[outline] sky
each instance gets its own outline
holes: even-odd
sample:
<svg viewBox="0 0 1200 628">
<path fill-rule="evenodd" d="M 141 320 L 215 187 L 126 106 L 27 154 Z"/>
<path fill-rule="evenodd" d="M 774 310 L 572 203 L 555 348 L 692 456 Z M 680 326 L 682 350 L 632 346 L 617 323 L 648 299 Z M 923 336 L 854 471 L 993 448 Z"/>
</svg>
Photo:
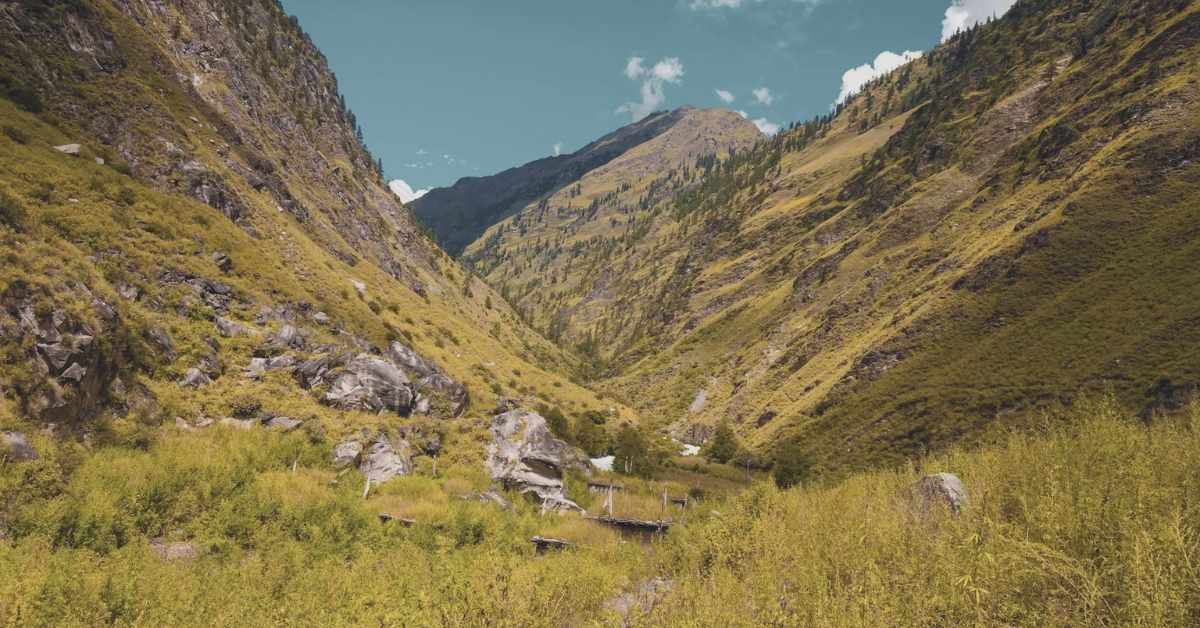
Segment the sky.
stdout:
<svg viewBox="0 0 1200 628">
<path fill-rule="evenodd" d="M 550 155 L 573 152 L 596 138 L 655 111 L 683 106 L 722 107 L 741 112 L 766 132 L 824 113 L 861 84 L 920 55 L 956 30 L 1005 12 L 1013 0 L 339 0 L 281 0 L 325 54 L 375 156 L 382 158 L 388 178 L 402 180 L 392 187 L 405 197 L 470 176 L 483 176 Z"/>
</svg>

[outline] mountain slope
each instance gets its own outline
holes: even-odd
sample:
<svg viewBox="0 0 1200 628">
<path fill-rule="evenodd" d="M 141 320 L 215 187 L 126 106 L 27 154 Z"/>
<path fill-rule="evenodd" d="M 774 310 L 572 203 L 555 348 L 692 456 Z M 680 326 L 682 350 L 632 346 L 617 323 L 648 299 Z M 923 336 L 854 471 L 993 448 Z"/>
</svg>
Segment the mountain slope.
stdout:
<svg viewBox="0 0 1200 628">
<path fill-rule="evenodd" d="M 177 417 L 186 424 L 207 417 L 278 414 L 312 419 L 333 437 L 363 425 L 395 427 L 407 418 L 337 407 L 327 383 L 315 386 L 296 365 L 329 358 L 329 368 L 349 368 L 342 356 L 364 354 L 404 363 L 417 391 L 413 414 L 451 415 L 440 394 L 455 391 L 441 375 L 466 385 L 474 413 L 488 413 L 499 396 L 522 396 L 570 411 L 594 410 L 634 418 L 630 412 L 570 382 L 577 361 L 524 326 L 498 295 L 467 273 L 426 238 L 408 210 L 387 190 L 337 92 L 336 80 L 310 40 L 273 0 L 251 1 L 10 3 L 0 6 L 0 124 L 0 208 L 4 269 L 0 281 L 2 428 L 49 422 L 87 434 L 110 427 L 136 434 Z M 397 341 L 424 357 L 425 362 L 394 351 Z"/>
<path fill-rule="evenodd" d="M 546 158 L 487 177 L 462 179 L 449 188 L 438 188 L 411 204 L 416 216 L 432 228 L 442 246 L 456 256 L 494 225 L 534 205 L 554 198 L 590 174 L 639 149 L 644 156 L 660 153 L 646 146 L 673 145 L 671 153 L 662 153 L 662 159 L 645 159 L 625 166 L 646 168 L 652 174 L 675 166 L 685 154 L 691 162 L 696 156 L 747 146 L 761 135 L 751 123 L 728 111 L 701 111 L 690 107 L 669 112 L 657 112 L 640 121 L 617 130 L 571 154 Z"/>
<path fill-rule="evenodd" d="M 688 440 L 703 441 L 716 423 L 729 420 L 765 460 L 787 441 L 817 468 L 832 471 L 898 461 L 960 441 L 972 442 L 1004 427 L 1029 424 L 1045 408 L 1109 390 L 1140 412 L 1177 408 L 1200 383 L 1200 366 L 1189 355 L 1194 342 L 1200 244 L 1189 218 L 1196 194 L 1197 98 L 1194 64 L 1200 21 L 1195 2 L 1065 2 L 1020 1 L 1004 18 L 958 36 L 916 62 L 875 83 L 830 117 L 800 125 L 722 164 L 696 163 L 703 179 L 644 212 L 635 227 L 600 246 L 571 250 L 572 225 L 546 231 L 505 227 L 501 246 L 485 237 L 468 249 L 468 259 L 540 327 L 580 342 L 608 364 L 606 387 Z M 548 255 L 569 261 L 569 267 L 547 264 L 547 241 L 569 245 Z"/>
</svg>

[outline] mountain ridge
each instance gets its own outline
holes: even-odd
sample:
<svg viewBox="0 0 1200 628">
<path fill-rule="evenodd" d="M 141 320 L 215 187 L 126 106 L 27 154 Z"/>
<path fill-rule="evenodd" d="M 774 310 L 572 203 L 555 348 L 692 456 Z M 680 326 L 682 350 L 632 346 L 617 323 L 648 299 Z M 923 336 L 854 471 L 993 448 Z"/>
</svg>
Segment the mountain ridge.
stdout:
<svg viewBox="0 0 1200 628">
<path fill-rule="evenodd" d="M 675 110 L 656 112 L 639 121 L 613 131 L 569 154 L 545 157 L 486 177 L 464 177 L 448 188 L 436 188 L 410 204 L 415 215 L 433 230 L 440 244 L 456 256 L 493 225 L 550 195 L 577 182 L 580 178 L 639 146 L 671 131 L 677 125 L 689 119 L 707 115 L 704 110 L 685 105 Z M 737 114 L 726 110 L 707 110 L 712 112 L 721 111 L 726 119 Z M 714 132 L 714 140 L 719 141 L 720 136 Z"/>
</svg>

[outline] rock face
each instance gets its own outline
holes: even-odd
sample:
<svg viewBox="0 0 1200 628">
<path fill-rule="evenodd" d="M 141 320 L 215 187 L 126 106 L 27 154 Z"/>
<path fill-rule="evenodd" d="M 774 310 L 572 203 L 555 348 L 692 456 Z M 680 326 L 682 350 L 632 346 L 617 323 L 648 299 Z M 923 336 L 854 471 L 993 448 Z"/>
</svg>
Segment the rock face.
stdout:
<svg viewBox="0 0 1200 628">
<path fill-rule="evenodd" d="M 540 498 L 545 509 L 556 510 L 581 510 L 579 506 L 565 497 L 564 472 L 571 468 L 588 471 L 589 463 L 585 455 L 552 435 L 543 417 L 533 412 L 517 409 L 493 417 L 491 430 L 494 441 L 488 448 L 487 466 L 494 480 L 525 494 L 531 493 Z"/>
<path fill-rule="evenodd" d="M 10 460 L 19 462 L 36 460 L 38 455 L 35 449 L 24 434 L 16 432 L 0 432 L 0 459 L 6 458 Z"/>
<path fill-rule="evenodd" d="M 27 358 L 24 365 L 32 382 L 22 393 L 23 410 L 30 416 L 54 422 L 73 422 L 94 417 L 107 400 L 110 385 L 115 381 L 128 350 L 122 322 L 112 307 L 91 293 L 87 287 L 79 285 L 55 295 L 64 302 L 90 303 L 95 316 L 90 321 L 64 306 L 37 307 L 16 290 L 11 290 L 0 299 L 0 338 L 23 339 L 23 352 Z"/>
<path fill-rule="evenodd" d="M 340 409 L 377 412 L 389 411 L 406 416 L 410 412 L 414 394 L 409 380 L 404 372 L 389 362 L 361 353 L 348 363 L 324 397 L 325 402 Z"/>
<path fill-rule="evenodd" d="M 411 448 L 407 442 L 400 438 L 395 444 L 384 434 L 380 434 L 363 454 L 359 467 L 359 472 L 373 485 L 386 482 L 397 477 L 408 475 L 412 472 Z"/>
<path fill-rule="evenodd" d="M 969 501 L 969 496 L 967 490 L 960 479 L 955 475 L 947 473 L 941 473 L 924 477 L 910 487 L 910 492 L 914 506 L 919 513 L 927 515 L 936 508 L 945 507 L 955 514 L 959 514 Z"/>
</svg>

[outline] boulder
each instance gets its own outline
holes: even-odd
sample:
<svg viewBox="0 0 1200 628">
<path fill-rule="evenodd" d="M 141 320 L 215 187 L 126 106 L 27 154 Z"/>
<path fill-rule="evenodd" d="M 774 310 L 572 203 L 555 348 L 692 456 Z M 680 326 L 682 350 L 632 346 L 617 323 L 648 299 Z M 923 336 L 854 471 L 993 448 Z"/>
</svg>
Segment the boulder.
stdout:
<svg viewBox="0 0 1200 628">
<path fill-rule="evenodd" d="M 256 380 L 262 377 L 266 373 L 267 358 L 256 358 L 251 359 L 247 367 L 243 372 L 243 377 L 246 379 L 251 379 Z"/>
<path fill-rule="evenodd" d="M 302 425 L 302 421 L 297 420 L 286 416 L 275 416 L 266 421 L 266 425 L 271 428 L 286 432 L 292 431 Z"/>
<path fill-rule="evenodd" d="M 359 467 L 360 473 L 373 485 L 386 482 L 397 477 L 408 475 L 412 472 L 411 453 L 411 448 L 407 442 L 401 439 L 395 445 L 386 435 L 381 433 L 362 455 Z"/>
<path fill-rule="evenodd" d="M 231 258 L 227 254 L 220 252 L 214 252 L 211 256 L 211 258 L 214 263 L 221 272 L 226 273 L 230 272 L 233 268 L 233 263 Z"/>
<path fill-rule="evenodd" d="M 356 440 L 347 440 L 338 444 L 334 447 L 332 459 L 334 468 L 344 468 L 352 465 L 357 462 L 362 451 L 362 445 Z"/>
<path fill-rule="evenodd" d="M 176 357 L 175 349 L 172 340 L 166 331 L 160 327 L 152 327 L 144 333 L 151 346 L 157 351 L 164 362 L 169 363 L 173 362 Z"/>
<path fill-rule="evenodd" d="M 325 402 L 339 409 L 376 412 L 389 411 L 405 416 L 409 414 L 414 397 L 410 382 L 403 372 L 392 363 L 366 354 L 360 354 L 348 363 L 324 397 Z"/>
<path fill-rule="evenodd" d="M 26 461 L 30 461 L 38 459 L 38 453 L 24 434 L 17 432 L 9 432 L 0 432 L 0 459 L 6 459 L 19 462 Z"/>
<path fill-rule="evenodd" d="M 508 488 L 519 490 L 523 494 L 535 494 L 541 501 L 544 508 L 556 510 L 572 509 L 581 510 L 578 506 L 566 498 L 563 477 L 566 470 L 575 468 L 588 473 L 590 463 L 586 455 L 553 436 L 543 417 L 536 413 L 519 409 L 496 415 L 493 419 L 491 429 L 493 441 L 488 447 L 486 465 L 493 479 Z"/>
<path fill-rule="evenodd" d="M 321 325 L 328 325 L 331 323 L 331 319 L 329 315 L 321 311 L 317 311 L 313 316 L 313 321 Z"/>
<path fill-rule="evenodd" d="M 293 370 L 293 375 L 304 389 L 308 389 L 322 385 L 331 379 L 335 374 L 335 369 L 339 368 L 349 361 L 351 357 L 344 355 L 324 354 L 303 362 L 296 366 Z"/>
<path fill-rule="evenodd" d="M 304 333 L 293 325 L 285 323 L 278 331 L 270 336 L 267 340 L 255 353 L 258 357 L 268 357 L 280 354 L 290 349 L 299 350 L 303 349 L 306 344 Z"/>
<path fill-rule="evenodd" d="M 197 389 L 212 383 L 212 379 L 207 376 L 199 368 L 190 368 L 180 382 L 180 386 L 187 388 Z"/>
<path fill-rule="evenodd" d="M 939 473 L 922 478 L 910 487 L 909 492 L 914 508 L 923 515 L 927 515 L 936 508 L 944 507 L 954 514 L 958 514 L 968 505 L 969 497 L 967 490 L 962 482 L 957 476 L 947 473 Z"/>
<path fill-rule="evenodd" d="M 257 330 L 245 326 L 223 317 L 217 317 L 215 322 L 218 332 L 222 337 L 231 338 L 241 336 L 252 336 L 258 334 Z"/>
<path fill-rule="evenodd" d="M 55 150 L 61 153 L 73 156 L 79 156 L 81 153 L 81 144 L 66 144 L 53 147 Z"/>
</svg>

